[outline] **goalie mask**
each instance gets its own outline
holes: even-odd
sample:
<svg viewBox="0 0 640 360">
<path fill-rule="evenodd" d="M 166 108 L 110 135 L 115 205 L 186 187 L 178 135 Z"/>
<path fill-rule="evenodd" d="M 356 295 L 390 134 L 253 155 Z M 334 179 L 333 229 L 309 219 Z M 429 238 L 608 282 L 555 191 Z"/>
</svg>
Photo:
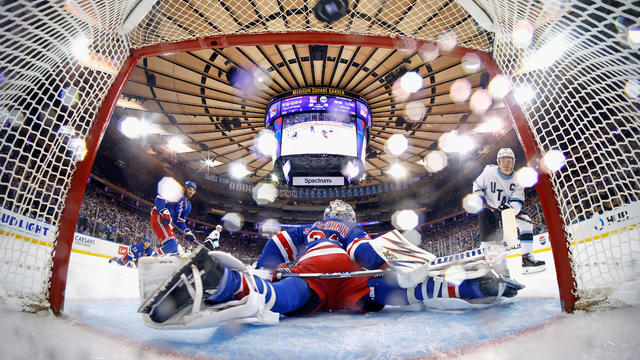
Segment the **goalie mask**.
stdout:
<svg viewBox="0 0 640 360">
<path fill-rule="evenodd" d="M 336 218 L 352 222 L 356 221 L 355 211 L 353 209 L 349 204 L 343 201 L 338 199 L 331 202 L 324 212 L 324 219 L 332 218 Z"/>
</svg>

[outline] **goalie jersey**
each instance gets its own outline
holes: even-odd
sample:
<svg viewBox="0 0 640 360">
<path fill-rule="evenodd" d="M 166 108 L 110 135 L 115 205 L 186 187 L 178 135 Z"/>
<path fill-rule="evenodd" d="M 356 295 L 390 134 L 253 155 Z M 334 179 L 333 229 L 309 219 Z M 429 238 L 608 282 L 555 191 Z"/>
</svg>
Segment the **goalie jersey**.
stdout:
<svg viewBox="0 0 640 360">
<path fill-rule="evenodd" d="M 369 236 L 360 225 L 340 219 L 329 219 L 320 220 L 311 225 L 306 225 L 295 228 L 291 228 L 276 234 L 267 242 L 257 263 L 257 267 L 270 269 L 275 268 L 284 263 L 295 263 L 304 252 L 322 242 L 330 242 L 340 247 L 347 252 L 350 258 L 364 268 L 369 269 L 377 269 L 386 262 L 366 243 L 370 240 Z"/>
<path fill-rule="evenodd" d="M 473 181 L 473 192 L 483 198 L 486 204 L 494 208 L 498 208 L 501 204 L 507 204 L 513 208 L 516 214 L 520 212 L 524 203 L 524 187 L 518 184 L 515 178 L 515 171 L 509 176 L 504 175 L 497 165 L 487 165 L 479 176 Z"/>
</svg>

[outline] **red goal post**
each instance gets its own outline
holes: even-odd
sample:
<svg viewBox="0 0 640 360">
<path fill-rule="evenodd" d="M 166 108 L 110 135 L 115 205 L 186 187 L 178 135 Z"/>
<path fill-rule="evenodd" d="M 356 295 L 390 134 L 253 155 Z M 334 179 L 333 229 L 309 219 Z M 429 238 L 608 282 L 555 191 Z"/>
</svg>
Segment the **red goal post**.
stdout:
<svg viewBox="0 0 640 360">
<path fill-rule="evenodd" d="M 161 44 L 132 50 L 131 55 L 120 70 L 101 106 L 87 141 L 88 156 L 79 165 L 74 175 L 65 206 L 61 223 L 57 250 L 55 256 L 50 292 L 51 307 L 57 313 L 62 308 L 66 283 L 66 275 L 74 231 L 78 216 L 79 204 L 82 199 L 97 150 L 119 96 L 135 65 L 143 58 L 169 53 L 192 51 L 204 49 L 254 45 L 311 44 L 365 46 L 395 49 L 402 48 L 404 41 L 396 38 L 366 35 L 350 35 L 331 33 L 319 33 L 295 32 L 291 33 L 243 34 L 214 36 L 173 43 Z M 567 240 L 559 221 L 547 221 L 550 231 L 550 239 L 553 249 L 560 288 L 563 309 L 568 312 L 573 311 L 573 305 L 577 299 L 573 293 L 575 282 L 572 275 L 568 252 Z M 539 155 L 539 151 L 533 140 L 533 136 L 515 102 L 510 100 L 507 104 L 511 112 L 528 159 L 534 158 Z M 549 182 L 543 174 L 543 180 L 536 185 L 545 214 L 559 214 L 558 206 Z M 456 47 L 444 55 L 461 58 L 468 53 L 475 53 L 480 57 L 492 76 L 501 73 L 489 53 Z M 418 40 L 416 45 L 419 49 L 426 41 Z"/>
<path fill-rule="evenodd" d="M 215 2 L 143 1 L 151 10 L 128 35 L 120 32 L 133 1 L 72 0 L 61 2 L 17 0 L 0 6 L 0 111 L 0 211 L 0 286 L 5 294 L 19 298 L 26 308 L 62 311 L 70 253 L 80 204 L 97 150 L 119 95 L 135 64 L 142 58 L 172 52 L 246 45 L 299 44 L 354 45 L 404 49 L 404 39 L 416 40 L 419 46 L 451 30 L 469 47 L 490 52 L 455 47 L 446 55 L 461 57 L 467 52 L 476 52 L 492 76 L 500 72 L 510 77 L 514 86 L 531 85 L 538 96 L 528 104 L 518 105 L 513 96 L 505 99 L 528 160 L 534 163 L 551 150 L 562 150 L 567 163 L 559 172 L 542 176 L 537 188 L 550 232 L 563 310 L 572 311 L 578 298 L 587 300 L 605 298 L 613 286 L 638 279 L 640 256 L 640 124 L 637 119 L 640 106 L 639 4 L 631 2 L 590 1 L 528 1 L 480 0 L 485 16 L 460 6 L 471 2 L 419 0 L 409 4 L 398 0 L 385 1 L 383 6 L 370 1 L 350 2 L 349 15 L 329 26 L 313 18 L 307 2 L 243 1 Z M 529 43 L 514 40 L 515 32 L 531 29 Z M 549 46 L 555 52 L 543 53 Z"/>
</svg>

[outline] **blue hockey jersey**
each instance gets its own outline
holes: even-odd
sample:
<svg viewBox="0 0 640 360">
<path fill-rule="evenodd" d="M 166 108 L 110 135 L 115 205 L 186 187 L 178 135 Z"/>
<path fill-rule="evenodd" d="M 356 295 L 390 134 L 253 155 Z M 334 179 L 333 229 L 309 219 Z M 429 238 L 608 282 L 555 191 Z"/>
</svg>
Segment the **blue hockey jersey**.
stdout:
<svg viewBox="0 0 640 360">
<path fill-rule="evenodd" d="M 363 267 L 369 269 L 378 269 L 384 262 L 367 243 L 370 238 L 360 225 L 340 219 L 324 219 L 311 224 L 285 230 L 275 235 L 267 242 L 257 263 L 257 268 L 274 268 L 283 263 L 296 262 L 305 251 L 321 242 L 331 242 L 343 248 L 353 260 Z"/>
<path fill-rule="evenodd" d="M 153 254 L 153 250 L 151 246 L 150 246 L 146 249 L 144 249 L 144 243 L 135 243 L 130 246 L 129 251 L 129 255 L 131 255 L 133 259 L 138 259 L 141 257 L 146 256 L 150 256 Z"/>
<path fill-rule="evenodd" d="M 161 195 L 157 195 L 154 201 L 156 210 L 161 213 L 165 208 L 169 210 L 173 224 L 177 227 L 182 231 L 184 231 L 187 229 L 186 220 L 192 209 L 190 201 L 183 196 L 178 202 L 169 202 L 165 200 Z"/>
</svg>

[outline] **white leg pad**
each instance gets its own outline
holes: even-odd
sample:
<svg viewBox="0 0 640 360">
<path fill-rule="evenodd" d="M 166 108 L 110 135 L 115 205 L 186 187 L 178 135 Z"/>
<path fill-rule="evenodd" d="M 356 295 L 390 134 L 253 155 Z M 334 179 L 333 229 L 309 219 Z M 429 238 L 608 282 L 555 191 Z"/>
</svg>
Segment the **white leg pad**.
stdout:
<svg viewBox="0 0 640 360">
<path fill-rule="evenodd" d="M 258 292 L 252 270 L 239 260 L 227 253 L 211 250 L 208 254 L 213 257 L 224 266 L 244 274 L 250 290 L 248 295 L 239 300 L 233 300 L 211 306 L 206 304 L 202 301 L 207 296 L 203 294 L 201 281 L 197 271 L 194 271 L 195 289 L 187 288 L 194 301 L 194 305 L 181 310 L 168 320 L 160 324 L 153 322 L 147 314 L 142 315 L 146 325 L 158 329 L 194 329 L 214 327 L 230 323 L 246 323 L 258 325 L 273 325 L 278 323 L 280 314 L 269 310 L 274 306 L 276 297 L 275 292 L 270 283 L 265 281 L 263 289 L 264 293 Z M 267 287 L 271 287 L 271 299 L 266 302 Z"/>
</svg>

